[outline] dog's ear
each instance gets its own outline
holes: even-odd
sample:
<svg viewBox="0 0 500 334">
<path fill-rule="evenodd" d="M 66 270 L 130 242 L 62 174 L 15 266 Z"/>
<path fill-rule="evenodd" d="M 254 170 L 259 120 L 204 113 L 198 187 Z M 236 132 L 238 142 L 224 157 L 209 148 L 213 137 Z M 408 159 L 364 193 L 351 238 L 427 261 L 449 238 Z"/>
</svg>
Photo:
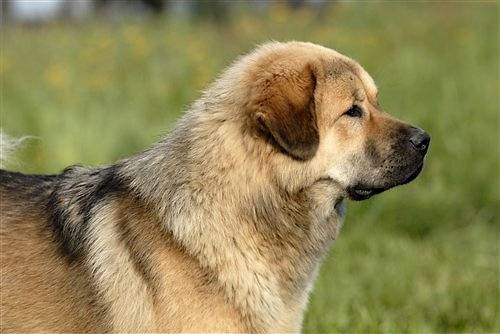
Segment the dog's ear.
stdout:
<svg viewBox="0 0 500 334">
<path fill-rule="evenodd" d="M 316 76 L 312 66 L 308 64 L 297 70 L 284 70 L 278 73 L 266 73 L 265 77 L 261 78 L 254 83 L 253 100 L 254 105 L 253 116 L 255 124 L 262 134 L 281 150 L 298 160 L 309 160 L 314 156 L 319 144 L 319 135 L 316 121 L 314 95 L 316 84 Z"/>
</svg>

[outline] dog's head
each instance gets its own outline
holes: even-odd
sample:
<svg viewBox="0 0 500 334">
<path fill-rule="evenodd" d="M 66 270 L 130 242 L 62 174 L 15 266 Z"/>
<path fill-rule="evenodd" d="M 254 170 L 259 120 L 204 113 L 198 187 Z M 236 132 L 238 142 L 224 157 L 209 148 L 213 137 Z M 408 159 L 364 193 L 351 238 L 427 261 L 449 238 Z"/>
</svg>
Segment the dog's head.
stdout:
<svg viewBox="0 0 500 334">
<path fill-rule="evenodd" d="M 362 200 L 388 189 L 411 181 L 420 173 L 430 140 L 429 135 L 421 129 L 398 120 L 381 110 L 377 100 L 377 89 L 373 80 L 358 63 L 332 50 L 309 43 L 273 43 L 263 46 L 250 56 L 251 66 L 245 81 L 249 89 L 247 101 L 248 116 L 258 138 L 273 150 L 275 158 L 284 163 L 292 164 L 298 168 L 286 168 L 291 174 L 300 171 L 317 180 L 328 178 L 338 183 L 352 200 Z"/>
</svg>

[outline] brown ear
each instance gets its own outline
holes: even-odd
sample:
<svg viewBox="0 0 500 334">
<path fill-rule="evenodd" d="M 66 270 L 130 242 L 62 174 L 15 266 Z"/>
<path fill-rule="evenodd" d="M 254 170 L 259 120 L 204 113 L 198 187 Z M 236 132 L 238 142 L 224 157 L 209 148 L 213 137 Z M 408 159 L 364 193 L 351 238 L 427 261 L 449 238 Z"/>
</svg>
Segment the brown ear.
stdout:
<svg viewBox="0 0 500 334">
<path fill-rule="evenodd" d="M 271 143 L 294 158 L 301 160 L 311 159 L 315 155 L 319 142 L 319 135 L 316 123 L 314 96 L 316 84 L 316 78 L 310 65 L 306 65 L 302 70 L 277 73 L 268 73 L 267 77 L 257 81 L 254 93 L 254 119 L 259 129 Z"/>
</svg>

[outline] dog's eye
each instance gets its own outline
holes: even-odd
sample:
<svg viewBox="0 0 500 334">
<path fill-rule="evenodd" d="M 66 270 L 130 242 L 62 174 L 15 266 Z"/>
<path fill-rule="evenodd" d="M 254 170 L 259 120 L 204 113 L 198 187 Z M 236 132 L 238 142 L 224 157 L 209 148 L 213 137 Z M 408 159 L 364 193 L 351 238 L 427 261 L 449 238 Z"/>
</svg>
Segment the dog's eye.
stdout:
<svg viewBox="0 0 500 334">
<path fill-rule="evenodd" d="M 356 117 L 361 118 L 363 113 L 363 111 L 359 106 L 355 105 L 353 105 L 350 109 L 345 112 L 344 115 L 346 115 L 350 117 Z"/>
</svg>

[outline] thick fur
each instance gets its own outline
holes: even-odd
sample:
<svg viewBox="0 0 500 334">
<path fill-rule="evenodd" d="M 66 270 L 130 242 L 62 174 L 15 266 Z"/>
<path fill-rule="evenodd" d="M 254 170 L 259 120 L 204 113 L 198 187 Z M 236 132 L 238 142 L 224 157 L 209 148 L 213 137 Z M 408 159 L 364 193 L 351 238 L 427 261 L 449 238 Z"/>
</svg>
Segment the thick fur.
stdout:
<svg viewBox="0 0 500 334">
<path fill-rule="evenodd" d="M 356 62 L 332 50 L 308 43 L 267 43 L 231 65 L 190 109 L 166 138 L 140 154 L 103 168 L 70 167 L 58 175 L 38 176 L 0 171 L 2 238 L 2 332 L 300 332 L 303 313 L 322 257 L 338 234 L 343 220 L 345 198 L 361 184 L 378 190 L 406 182 L 422 163 L 423 155 L 412 152 L 406 142 L 410 127 L 378 111 L 374 81 Z M 365 110 L 365 118 L 356 120 L 343 115 L 354 103 L 359 103 Z"/>
</svg>

